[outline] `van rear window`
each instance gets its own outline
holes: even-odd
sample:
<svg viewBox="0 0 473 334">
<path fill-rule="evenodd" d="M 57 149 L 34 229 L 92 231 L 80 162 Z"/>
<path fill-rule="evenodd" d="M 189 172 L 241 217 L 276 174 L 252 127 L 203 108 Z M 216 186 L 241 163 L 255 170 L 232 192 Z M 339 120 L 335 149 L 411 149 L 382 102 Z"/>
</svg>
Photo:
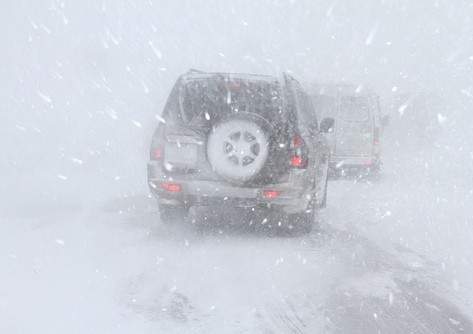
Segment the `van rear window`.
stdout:
<svg viewBox="0 0 473 334">
<path fill-rule="evenodd" d="M 336 110 L 337 101 L 335 97 L 324 95 L 317 95 L 312 97 L 313 104 L 315 109 L 317 113 L 320 118 L 330 117 L 334 117 L 334 113 Z"/>
<path fill-rule="evenodd" d="M 352 96 L 348 97 L 342 97 L 340 102 L 339 117 L 341 119 L 347 121 L 361 122 L 369 119 L 370 105 L 368 99 L 365 97 L 355 97 Z"/>
</svg>

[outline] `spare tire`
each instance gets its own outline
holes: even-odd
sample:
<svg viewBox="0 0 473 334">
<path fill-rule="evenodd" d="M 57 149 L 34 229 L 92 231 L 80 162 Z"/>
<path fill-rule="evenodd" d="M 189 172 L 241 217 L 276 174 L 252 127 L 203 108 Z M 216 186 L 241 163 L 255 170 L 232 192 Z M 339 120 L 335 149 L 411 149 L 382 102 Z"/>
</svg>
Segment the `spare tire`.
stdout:
<svg viewBox="0 0 473 334">
<path fill-rule="evenodd" d="M 231 118 L 216 125 L 210 132 L 207 142 L 207 154 L 208 160 L 214 171 L 222 177 L 234 183 L 242 184 L 254 178 L 264 167 L 268 158 L 269 148 L 269 139 L 268 134 L 264 131 L 264 127 L 251 120 L 236 118 Z"/>
</svg>

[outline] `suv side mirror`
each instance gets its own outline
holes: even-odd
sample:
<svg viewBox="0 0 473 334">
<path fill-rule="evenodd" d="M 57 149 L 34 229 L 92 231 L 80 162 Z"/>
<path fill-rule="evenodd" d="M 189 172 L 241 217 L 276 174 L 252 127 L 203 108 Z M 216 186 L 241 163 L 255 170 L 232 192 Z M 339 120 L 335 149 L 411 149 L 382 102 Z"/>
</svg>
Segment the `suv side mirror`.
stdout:
<svg viewBox="0 0 473 334">
<path fill-rule="evenodd" d="M 321 121 L 320 126 L 320 131 L 323 133 L 329 133 L 333 131 L 335 123 L 335 120 L 332 118 L 325 118 Z"/>
<path fill-rule="evenodd" d="M 308 127 L 311 134 L 312 135 L 318 133 L 318 123 L 316 122 L 312 123 L 310 123 Z"/>
</svg>

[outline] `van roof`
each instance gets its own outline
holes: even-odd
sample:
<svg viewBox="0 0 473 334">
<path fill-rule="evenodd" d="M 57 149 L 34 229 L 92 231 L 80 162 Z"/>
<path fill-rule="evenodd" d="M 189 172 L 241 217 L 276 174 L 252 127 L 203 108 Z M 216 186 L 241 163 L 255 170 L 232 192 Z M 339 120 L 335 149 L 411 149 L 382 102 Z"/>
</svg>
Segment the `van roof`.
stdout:
<svg viewBox="0 0 473 334">
<path fill-rule="evenodd" d="M 339 96 L 377 96 L 377 94 L 369 88 L 362 85 L 356 85 L 348 83 L 317 83 L 310 86 L 310 91 L 311 95 L 319 95 L 334 96 L 332 97 Z"/>
</svg>

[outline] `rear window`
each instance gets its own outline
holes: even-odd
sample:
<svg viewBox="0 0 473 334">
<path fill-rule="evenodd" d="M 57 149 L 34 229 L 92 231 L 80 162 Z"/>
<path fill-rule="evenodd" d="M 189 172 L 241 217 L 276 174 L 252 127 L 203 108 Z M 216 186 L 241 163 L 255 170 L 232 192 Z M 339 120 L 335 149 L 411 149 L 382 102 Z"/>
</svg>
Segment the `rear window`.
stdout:
<svg viewBox="0 0 473 334">
<path fill-rule="evenodd" d="M 281 88 L 277 82 L 259 81 L 251 81 L 240 79 L 216 78 L 210 79 L 198 79 L 187 82 L 182 86 L 180 101 L 181 105 L 182 119 L 187 122 L 198 123 L 209 121 L 215 121 L 230 114 L 242 112 L 255 113 L 270 121 L 284 117 L 282 110 Z"/>
<path fill-rule="evenodd" d="M 348 97 L 342 97 L 340 103 L 339 115 L 340 119 L 347 121 L 361 122 L 369 119 L 370 111 L 370 103 L 366 97 L 355 97 L 352 96 Z"/>
<path fill-rule="evenodd" d="M 317 95 L 312 98 L 313 105 L 316 111 L 320 118 L 330 117 L 334 117 L 335 115 L 334 114 L 336 110 L 336 105 L 337 105 L 335 97 L 324 95 Z"/>
</svg>

